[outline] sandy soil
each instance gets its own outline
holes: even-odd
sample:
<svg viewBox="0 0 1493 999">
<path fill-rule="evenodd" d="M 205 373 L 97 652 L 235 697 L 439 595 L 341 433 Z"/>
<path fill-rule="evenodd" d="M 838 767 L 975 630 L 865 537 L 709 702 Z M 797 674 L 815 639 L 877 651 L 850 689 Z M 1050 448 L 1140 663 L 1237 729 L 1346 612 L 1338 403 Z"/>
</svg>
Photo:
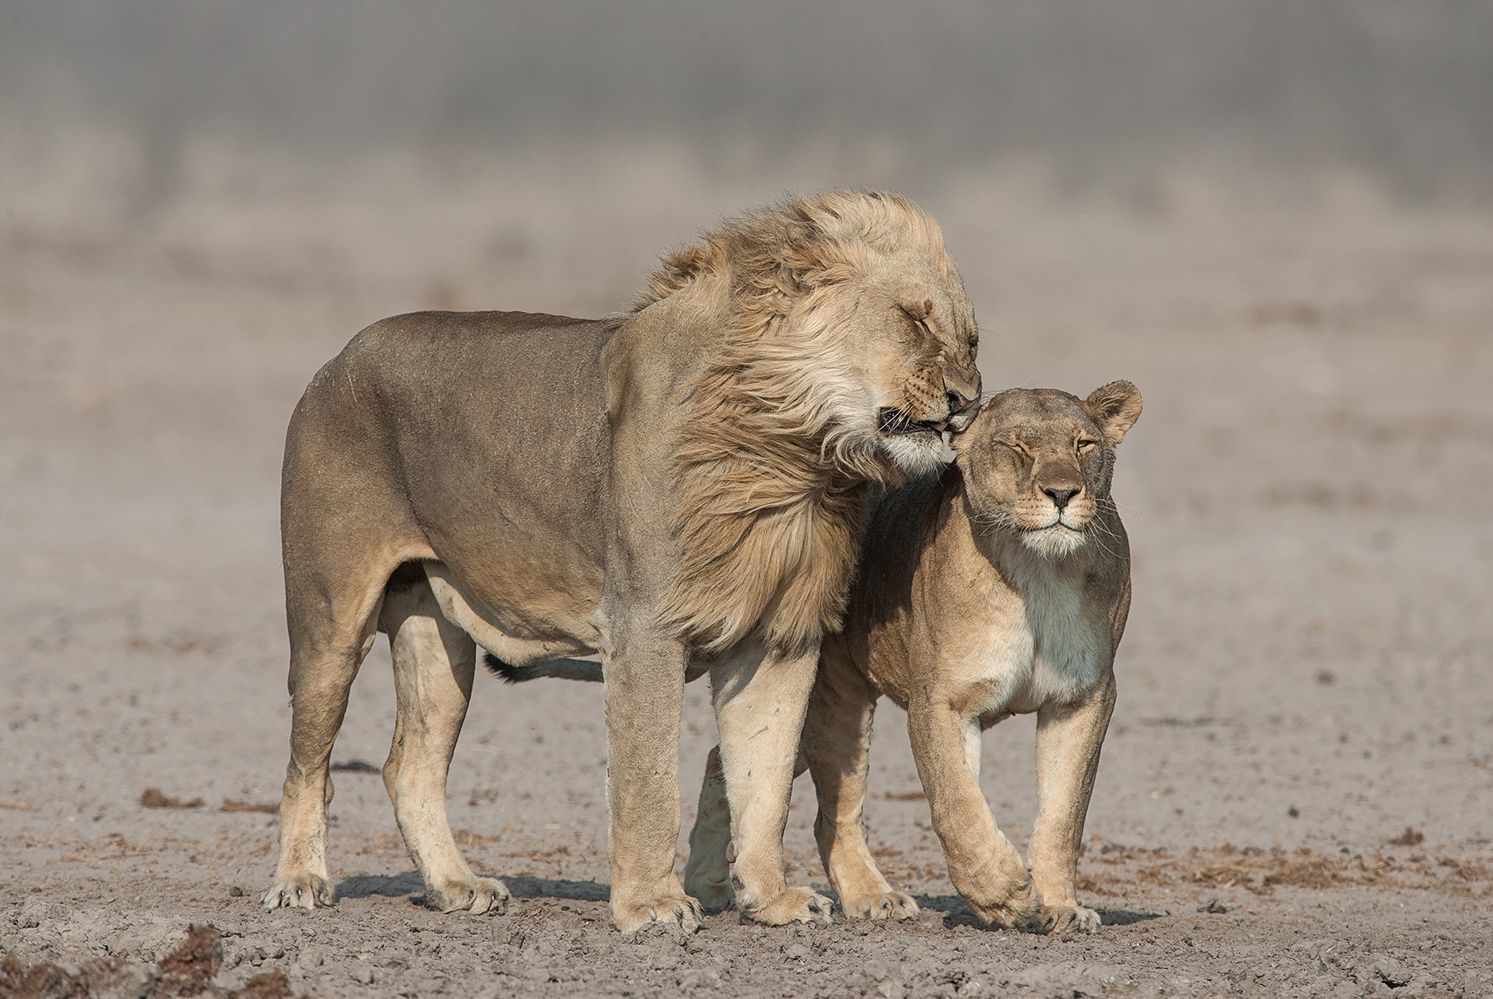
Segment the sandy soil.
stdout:
<svg viewBox="0 0 1493 999">
<path fill-rule="evenodd" d="M 772 191 L 648 172 L 647 196 L 578 188 L 564 170 L 410 177 L 393 168 L 335 181 L 286 167 L 281 181 L 235 181 L 223 166 L 146 227 L 98 226 L 86 157 L 67 176 L 23 178 L 34 192 L 0 237 L 0 540 L 4 681 L 0 713 L 0 951 L 11 953 L 0 991 L 83 973 L 97 990 L 246 987 L 320 995 L 512 994 L 1241 995 L 1493 995 L 1488 905 L 1493 893 L 1493 617 L 1486 613 L 1493 563 L 1493 228 L 1485 217 L 1394 208 L 1354 193 L 1295 211 L 1228 211 L 1210 203 L 1043 207 L 981 186 L 917 193 L 940 215 L 982 315 L 986 382 L 1087 389 L 1126 376 L 1146 393 L 1146 414 L 1124 446 L 1116 489 L 1135 548 L 1135 610 L 1120 657 L 1121 695 L 1089 821 L 1082 885 L 1106 925 L 1080 940 L 981 931 L 951 893 L 895 708 L 882 708 L 868 811 L 873 844 L 890 878 L 916 894 L 924 911 L 914 924 L 768 930 L 719 915 L 686 947 L 657 936 L 626 942 L 607 927 L 601 691 L 563 682 L 512 688 L 481 678 L 451 777 L 451 817 L 475 867 L 507 877 L 516 897 L 505 916 L 450 918 L 425 910 L 377 774 L 392 726 L 392 686 L 382 646 L 365 664 L 337 752 L 330 854 L 341 904 L 318 914 L 260 912 L 256 899 L 273 869 L 274 815 L 288 732 L 276 517 L 279 451 L 286 415 L 309 374 L 365 322 L 425 304 L 596 313 L 625 303 L 656 250 Z M 1002 825 L 1023 842 L 1034 810 L 1030 722 L 1014 719 L 988 735 L 982 783 Z M 685 787 L 697 782 L 714 727 L 700 686 L 689 690 L 682 750 Z M 823 888 L 802 784 L 786 840 L 799 877 Z"/>
</svg>

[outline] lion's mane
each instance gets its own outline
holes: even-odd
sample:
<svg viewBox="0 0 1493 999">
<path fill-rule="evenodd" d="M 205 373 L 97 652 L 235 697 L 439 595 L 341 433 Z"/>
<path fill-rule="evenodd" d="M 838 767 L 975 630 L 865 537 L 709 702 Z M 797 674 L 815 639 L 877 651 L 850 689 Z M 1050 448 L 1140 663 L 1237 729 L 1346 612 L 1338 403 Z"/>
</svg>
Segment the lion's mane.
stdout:
<svg viewBox="0 0 1493 999">
<path fill-rule="evenodd" d="M 797 198 L 757 214 L 731 222 L 667 257 L 652 276 L 635 312 L 680 294 L 696 294 L 724 332 L 724 344 L 688 393 L 689 412 L 673 455 L 679 489 L 676 528 L 683 559 L 664 608 L 665 625 L 707 652 L 722 652 L 759 629 L 767 645 L 805 652 L 840 624 L 855 563 L 865 506 L 863 484 L 899 478 L 870 436 L 837 421 L 852 386 L 832 359 L 845 352 L 824 349 L 844 332 L 853 310 L 847 296 L 854 280 L 889 266 L 909 253 L 934 260 L 941 275 L 955 274 L 936 221 L 907 198 L 879 192 L 835 192 Z"/>
</svg>

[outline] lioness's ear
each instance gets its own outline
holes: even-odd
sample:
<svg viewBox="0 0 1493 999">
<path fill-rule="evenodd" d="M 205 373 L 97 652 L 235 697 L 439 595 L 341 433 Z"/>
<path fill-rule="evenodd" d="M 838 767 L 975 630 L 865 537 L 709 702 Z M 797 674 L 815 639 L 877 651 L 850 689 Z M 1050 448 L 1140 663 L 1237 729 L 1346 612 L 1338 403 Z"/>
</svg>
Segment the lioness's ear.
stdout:
<svg viewBox="0 0 1493 999">
<path fill-rule="evenodd" d="M 1118 380 L 1107 384 L 1093 391 L 1085 401 L 1085 406 L 1111 447 L 1118 445 L 1139 417 L 1142 409 L 1141 394 L 1130 381 Z"/>
</svg>

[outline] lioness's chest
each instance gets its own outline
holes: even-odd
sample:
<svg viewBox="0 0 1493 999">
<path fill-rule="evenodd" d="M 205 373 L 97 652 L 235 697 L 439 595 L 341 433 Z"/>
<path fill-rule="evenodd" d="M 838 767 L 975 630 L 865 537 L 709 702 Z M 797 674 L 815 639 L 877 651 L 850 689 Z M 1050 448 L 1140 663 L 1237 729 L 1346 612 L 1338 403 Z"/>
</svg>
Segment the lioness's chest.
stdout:
<svg viewBox="0 0 1493 999">
<path fill-rule="evenodd" d="M 962 663 L 950 663 L 956 683 L 969 688 L 970 697 L 961 699 L 977 706 L 979 716 L 1034 712 L 1049 703 L 1069 703 L 1098 687 L 1108 663 L 1109 641 L 1102 617 L 1083 587 L 1082 576 L 1075 580 L 1038 576 L 1021 581 L 1020 589 L 1004 587 L 998 597 L 985 604 L 984 620 L 967 622 L 976 636 Z"/>
</svg>

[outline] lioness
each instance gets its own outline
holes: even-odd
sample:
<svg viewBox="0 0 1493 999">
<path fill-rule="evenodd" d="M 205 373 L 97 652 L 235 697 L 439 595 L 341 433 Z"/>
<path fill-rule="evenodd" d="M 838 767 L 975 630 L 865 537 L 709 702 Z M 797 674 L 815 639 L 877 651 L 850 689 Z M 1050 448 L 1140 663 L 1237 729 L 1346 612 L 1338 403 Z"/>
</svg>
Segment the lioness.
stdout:
<svg viewBox="0 0 1493 999">
<path fill-rule="evenodd" d="M 907 710 L 913 753 L 953 883 L 980 919 L 991 925 L 1037 931 L 1094 930 L 1098 913 L 1079 904 L 1074 890 L 1077 857 L 1103 739 L 1116 698 L 1113 661 L 1130 605 L 1129 542 L 1110 492 L 1116 447 L 1139 416 L 1142 398 L 1131 383 L 1117 380 L 1081 399 L 1057 390 L 1011 390 L 993 397 L 958 441 L 958 465 L 941 478 L 896 489 L 880 504 L 868 531 L 843 633 L 827 637 L 805 729 L 800 769 L 810 769 L 820 805 L 815 830 L 825 868 L 846 915 L 876 919 L 913 917 L 917 905 L 883 879 L 867 847 L 861 825 L 872 718 L 877 698 L 884 693 Z M 1014 713 L 1037 713 L 1038 815 L 1030 843 L 1031 872 L 996 825 L 978 785 L 981 731 Z M 731 834 L 717 751 L 711 751 L 684 884 L 710 907 L 729 901 L 726 856 Z"/>
<path fill-rule="evenodd" d="M 420 313 L 383 320 L 360 332 L 311 382 L 290 420 L 283 471 L 282 532 L 290 647 L 291 750 L 280 811 L 280 858 L 266 908 L 329 905 L 333 894 L 325 856 L 330 754 L 357 670 L 379 630 L 390 636 L 398 710 L 384 781 L 431 906 L 447 911 L 495 912 L 509 896 L 500 881 L 475 875 L 456 848 L 444 808 L 446 772 L 470 696 L 477 643 L 513 664 L 598 652 L 605 663 L 612 920 L 625 933 L 656 921 L 692 933 L 701 915 L 673 872 L 679 819 L 678 738 L 685 675 L 711 673 L 730 808 L 737 904 L 748 917 L 771 924 L 828 919 L 828 899 L 785 883 L 781 845 L 794 761 L 822 635 L 840 624 L 871 485 L 935 470 L 952 459 L 948 434 L 965 426 L 980 391 L 975 317 L 936 223 L 914 203 L 891 194 L 840 192 L 799 199 L 725 226 L 665 260 L 634 309 L 603 321 L 517 313 Z"/>
</svg>

